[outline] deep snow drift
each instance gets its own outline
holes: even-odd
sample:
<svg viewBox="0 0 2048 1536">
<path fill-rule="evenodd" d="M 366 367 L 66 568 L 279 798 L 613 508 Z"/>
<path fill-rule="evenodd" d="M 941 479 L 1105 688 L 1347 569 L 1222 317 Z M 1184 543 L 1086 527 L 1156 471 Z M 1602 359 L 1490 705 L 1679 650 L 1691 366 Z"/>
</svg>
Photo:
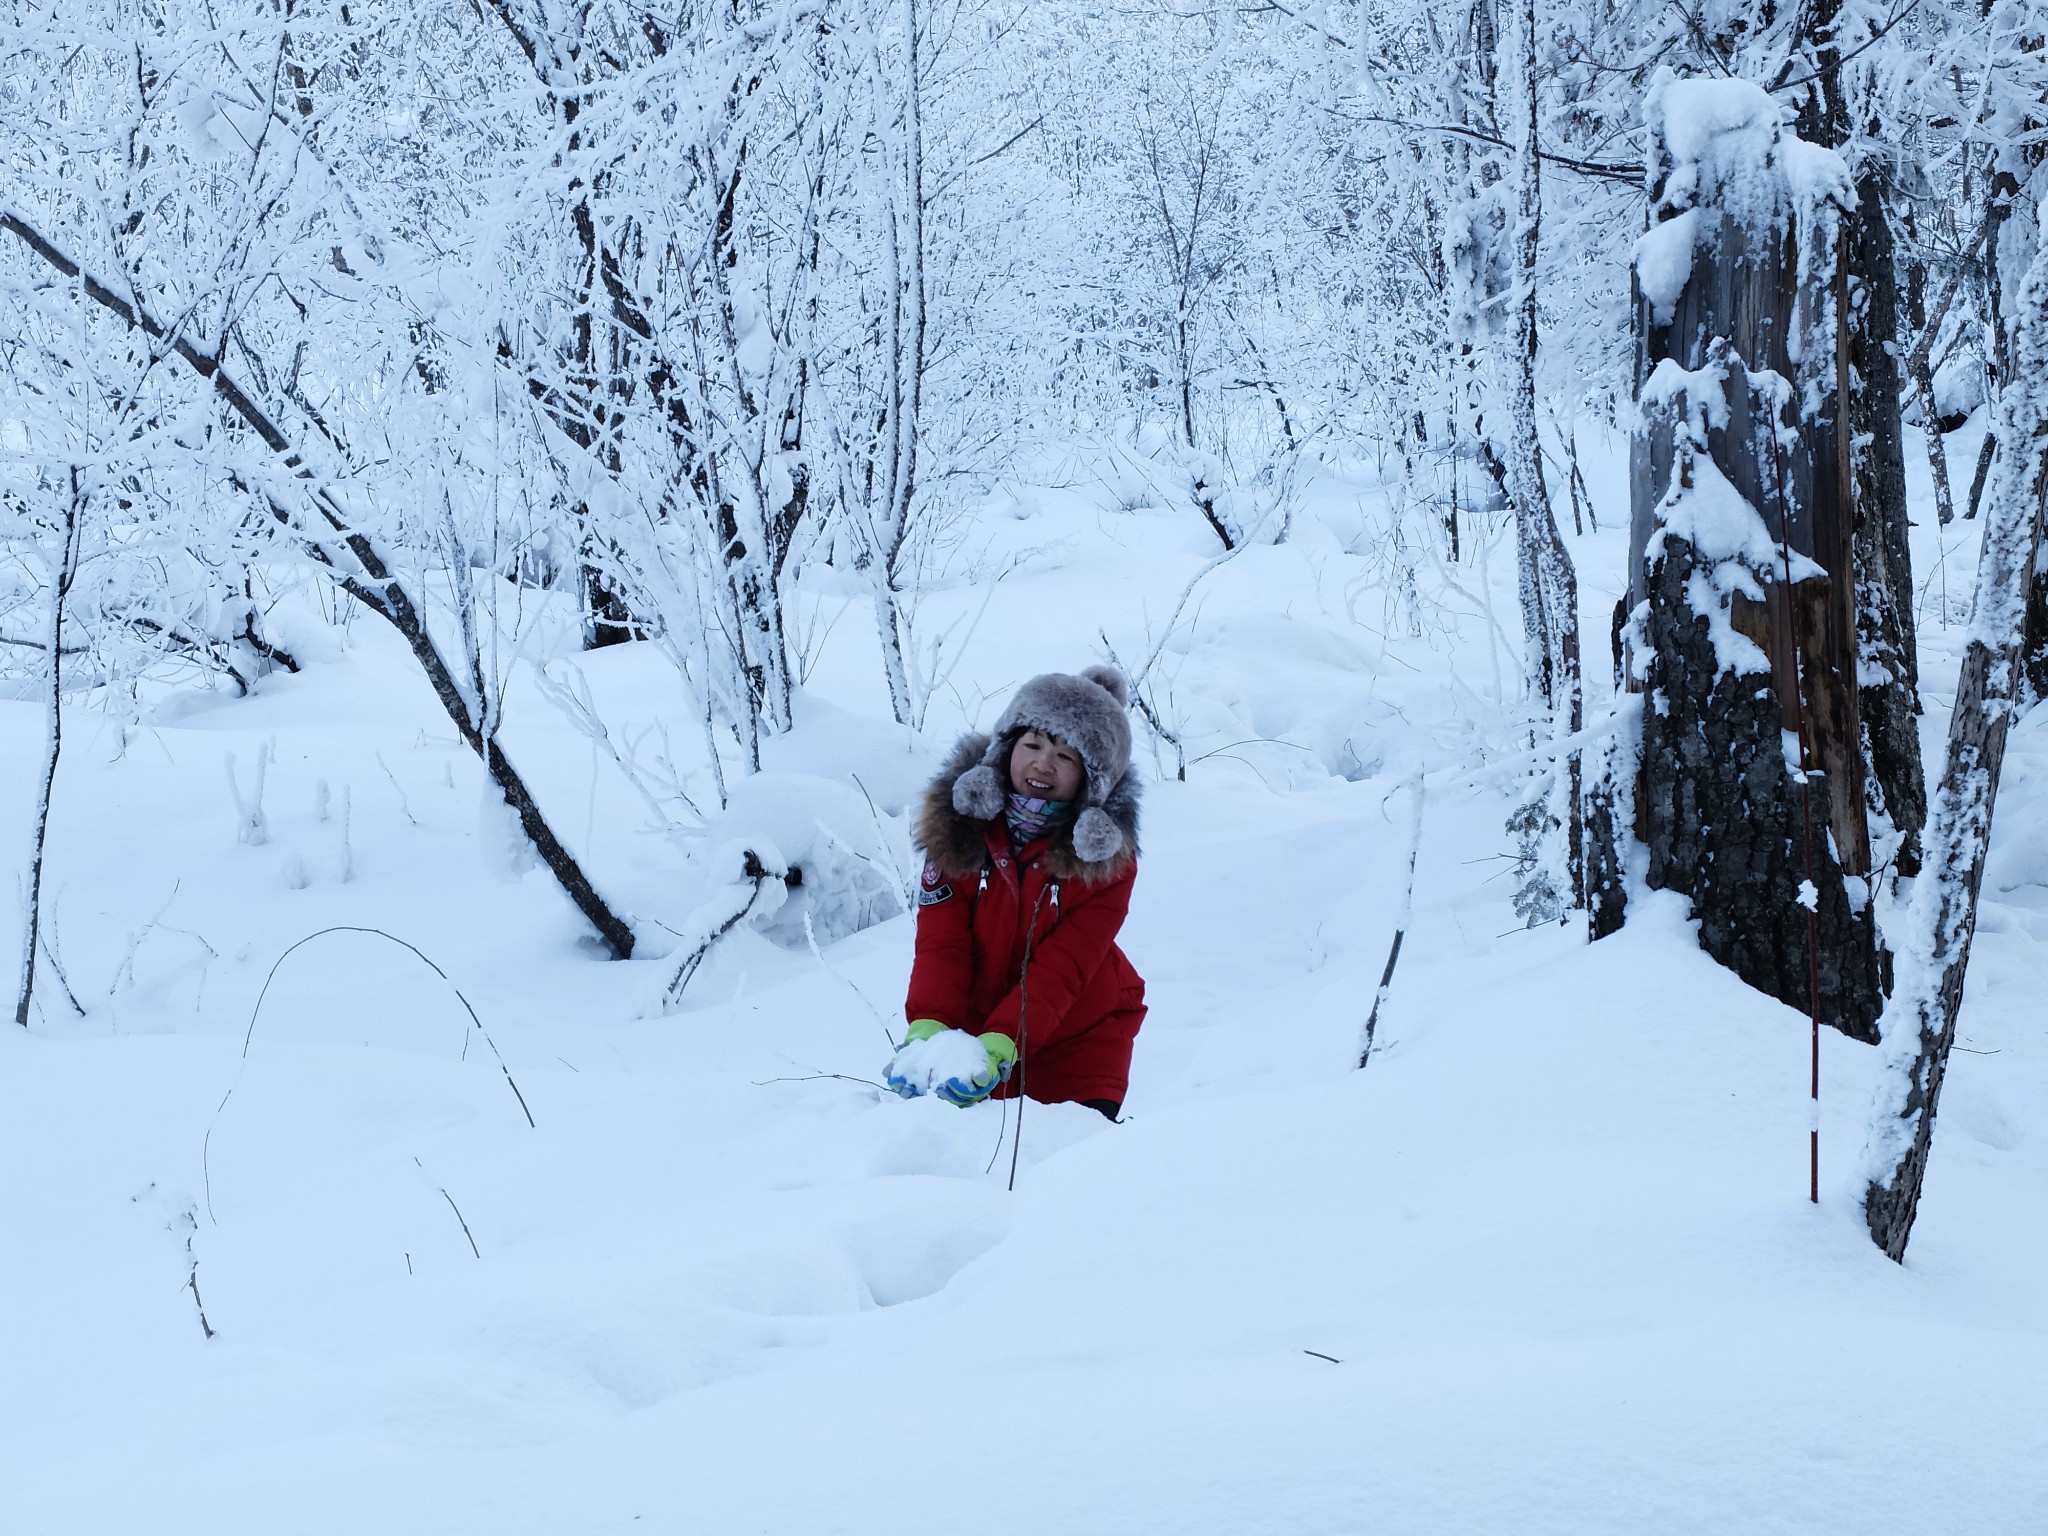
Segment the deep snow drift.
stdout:
<svg viewBox="0 0 2048 1536">
<path fill-rule="evenodd" d="M 610 759 L 524 684 L 514 689 L 507 740 L 566 838 L 649 940 L 646 959 L 605 962 L 542 870 L 523 871 L 477 768 L 374 620 L 327 632 L 305 611 L 290 638 L 313 663 L 243 699 L 179 695 L 138 728 L 75 709 L 52 830 L 53 946 L 86 1017 L 48 985 L 35 1027 L 0 1044 L 1 1531 L 26 1533 L 1139 1532 L 2040 1532 L 2048 1520 L 2048 1055 L 2038 1003 L 2048 956 L 2048 720 L 2014 733 L 1964 1022 L 1910 1263 L 1895 1268 L 1866 1241 L 1849 1187 L 1874 1053 L 1825 1040 L 1823 1204 L 1805 1203 L 1806 1023 L 1700 957 L 1677 901 L 1641 898 L 1615 940 L 1516 925 L 1502 824 L 1514 790 L 1512 546 L 1495 539 L 1455 571 L 1387 554 L 1387 494 L 1358 466 L 1324 476 L 1288 539 L 1211 571 L 1168 634 L 1174 602 L 1215 551 L 1201 520 L 1090 473 L 1010 488 L 963 536 L 923 622 L 955 626 L 956 663 L 920 737 L 887 721 L 863 598 L 806 577 L 810 673 L 799 732 L 703 832 L 660 829 Z M 958 728 L 987 723 L 1025 675 L 1100 658 L 1099 630 L 1133 664 L 1164 639 L 1158 699 L 1186 743 L 1186 781 L 1148 741 L 1145 856 L 1124 941 L 1152 996 L 1124 1125 L 1074 1106 L 1028 1106 L 1012 1193 L 1016 1108 L 899 1100 L 878 1089 L 910 959 L 902 812 Z M 621 746 L 689 777 L 687 705 L 656 659 L 631 648 L 577 658 L 560 625 L 527 652 L 574 662 Z M 735 846 L 818 868 L 836 859 L 844 901 L 755 913 L 662 1013 L 675 956 L 730 893 Z M 1924 675 L 1952 677 L 1975 528 L 1917 529 Z M 1429 773 L 1415 917 L 1370 1068 L 1352 1067 L 1401 892 L 1411 777 Z M 1595 480 L 1604 531 L 1575 539 L 1594 674 L 1623 559 L 1621 479 Z M 0 784 L 23 823 L 40 713 L 0 703 Z M 355 932 L 292 943 L 330 924 L 377 926 L 420 947 L 476 1008 L 400 946 Z M 241 842 L 257 759 L 267 751 L 261 842 Z M 1938 745 L 1949 700 L 1932 681 L 1926 732 Z"/>
</svg>

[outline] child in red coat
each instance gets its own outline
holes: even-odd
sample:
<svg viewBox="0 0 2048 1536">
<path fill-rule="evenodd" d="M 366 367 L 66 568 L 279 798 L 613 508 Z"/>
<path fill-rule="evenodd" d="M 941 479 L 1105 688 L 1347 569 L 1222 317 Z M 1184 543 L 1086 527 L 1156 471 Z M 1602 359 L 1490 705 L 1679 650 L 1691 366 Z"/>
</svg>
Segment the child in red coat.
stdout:
<svg viewBox="0 0 2048 1536">
<path fill-rule="evenodd" d="M 1114 1119 L 1126 1095 L 1132 1044 L 1146 1011 L 1143 982 L 1114 941 L 1126 914 L 1136 871 L 1139 786 L 1131 771 L 1125 680 L 1113 667 L 1091 667 L 1076 675 L 1042 674 L 1023 685 L 988 735 L 965 736 L 927 791 L 915 835 L 926 856 L 918 902 L 915 957 L 906 1003 L 908 1041 L 889 1066 L 889 1086 L 908 1097 L 930 1091 L 961 1105 L 992 1096 L 1083 1102 Z"/>
</svg>

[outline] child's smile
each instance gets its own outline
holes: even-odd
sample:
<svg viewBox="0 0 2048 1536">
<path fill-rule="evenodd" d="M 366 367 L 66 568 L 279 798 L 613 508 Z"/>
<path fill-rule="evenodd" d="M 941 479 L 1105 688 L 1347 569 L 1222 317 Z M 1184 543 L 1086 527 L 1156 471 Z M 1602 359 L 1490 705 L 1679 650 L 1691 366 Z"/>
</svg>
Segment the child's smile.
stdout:
<svg viewBox="0 0 2048 1536">
<path fill-rule="evenodd" d="M 1045 732 L 1033 729 L 1024 731 L 1013 749 L 1009 766 L 1011 784 L 1016 792 L 1037 798 L 1063 801 L 1075 798 L 1082 784 L 1083 768 L 1078 752 Z"/>
</svg>

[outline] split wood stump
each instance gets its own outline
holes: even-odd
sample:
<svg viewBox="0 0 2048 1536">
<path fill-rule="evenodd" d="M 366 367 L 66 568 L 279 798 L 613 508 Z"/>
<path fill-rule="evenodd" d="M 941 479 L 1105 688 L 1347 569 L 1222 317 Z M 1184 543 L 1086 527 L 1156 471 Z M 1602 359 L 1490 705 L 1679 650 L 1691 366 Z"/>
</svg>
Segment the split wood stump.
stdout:
<svg viewBox="0 0 2048 1536">
<path fill-rule="evenodd" d="M 1697 394 L 1721 371 L 1720 400 L 1695 400 L 1692 426 L 1667 404 L 1645 399 L 1632 457 L 1631 687 L 1645 693 L 1636 828 L 1649 853 L 1649 883 L 1690 897 L 1704 949 L 1749 984 L 1806 1012 L 1817 980 L 1819 1018 L 1854 1038 L 1875 1041 L 1884 970 L 1869 903 L 1872 860 L 1858 682 L 1854 560 L 1855 500 L 1844 408 L 1850 384 L 1844 249 L 1834 230 L 1803 229 L 1789 215 L 1770 223 L 1698 208 L 1691 270 L 1668 316 L 1636 293 L 1637 396 L 1666 359 L 1695 374 Z M 1722 619 L 1767 659 L 1756 669 L 1729 665 L 1705 591 L 1725 551 L 1704 551 L 1665 527 L 1665 518 L 1693 487 L 1703 456 L 1762 521 L 1772 557 L 1744 562 L 1752 590 L 1721 593 Z M 1810 952 L 1808 902 L 1815 904 L 1819 946 Z"/>
</svg>

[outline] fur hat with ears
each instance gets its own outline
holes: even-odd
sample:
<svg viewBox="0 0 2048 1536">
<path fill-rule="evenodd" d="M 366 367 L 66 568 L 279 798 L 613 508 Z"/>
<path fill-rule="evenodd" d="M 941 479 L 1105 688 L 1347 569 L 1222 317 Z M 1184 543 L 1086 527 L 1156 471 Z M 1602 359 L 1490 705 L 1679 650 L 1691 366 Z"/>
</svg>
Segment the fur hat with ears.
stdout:
<svg viewBox="0 0 2048 1536">
<path fill-rule="evenodd" d="M 1086 773 L 1082 809 L 1073 830 L 1075 852 L 1085 861 L 1107 860 L 1121 848 L 1126 834 L 1101 807 L 1125 775 L 1130 760 L 1131 733 L 1127 715 L 1128 688 L 1124 676 L 1112 666 L 1087 667 L 1078 674 L 1043 674 L 1024 683 L 999 718 L 982 761 L 955 780 L 952 797 L 956 811 L 985 821 L 1003 813 L 1009 787 L 1007 759 L 1018 738 L 1028 729 L 1042 730 L 1078 751 Z"/>
</svg>

